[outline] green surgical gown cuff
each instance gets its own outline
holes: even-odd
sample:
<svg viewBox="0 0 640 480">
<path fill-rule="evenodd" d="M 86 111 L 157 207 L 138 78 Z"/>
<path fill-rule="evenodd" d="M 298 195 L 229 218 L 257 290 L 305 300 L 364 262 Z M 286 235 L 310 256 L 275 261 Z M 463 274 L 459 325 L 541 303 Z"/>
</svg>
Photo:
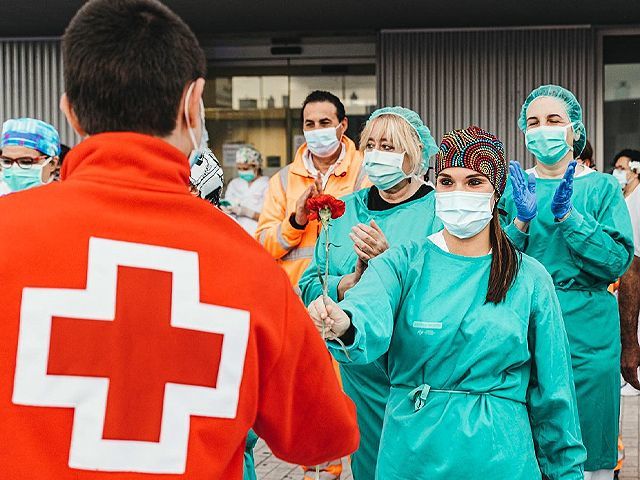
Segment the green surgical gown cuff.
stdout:
<svg viewBox="0 0 640 480">
<path fill-rule="evenodd" d="M 344 347 L 341 344 L 334 340 L 329 340 L 326 342 L 329 350 L 334 359 L 339 363 L 346 364 L 355 363 L 359 363 L 358 360 L 362 355 L 361 341 L 362 335 L 357 327 L 354 324 L 355 331 L 355 335 L 353 343 Z"/>
<path fill-rule="evenodd" d="M 518 250 L 522 252 L 526 250 L 526 246 L 529 238 L 529 234 L 521 231 L 515 224 L 515 220 L 506 227 L 505 232 L 509 238 Z"/>
<path fill-rule="evenodd" d="M 581 231 L 583 227 L 584 219 L 583 215 L 579 212 L 574 209 L 572 209 L 568 217 L 564 221 L 558 222 L 559 227 L 565 235 L 570 235 Z"/>
<path fill-rule="evenodd" d="M 328 275 L 328 295 L 334 302 L 338 303 L 338 286 L 343 276 L 333 275 Z"/>
</svg>

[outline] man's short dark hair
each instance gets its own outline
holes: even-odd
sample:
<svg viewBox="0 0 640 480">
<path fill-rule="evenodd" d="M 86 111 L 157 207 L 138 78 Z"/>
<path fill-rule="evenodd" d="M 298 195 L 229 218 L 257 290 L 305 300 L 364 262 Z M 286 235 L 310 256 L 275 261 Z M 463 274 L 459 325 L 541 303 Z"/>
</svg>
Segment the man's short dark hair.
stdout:
<svg viewBox="0 0 640 480">
<path fill-rule="evenodd" d="M 613 160 L 613 162 L 614 166 L 616 162 L 622 157 L 627 157 L 632 161 L 640 162 L 640 151 L 633 149 L 624 149 L 616 154 Z"/>
<path fill-rule="evenodd" d="M 78 11 L 66 29 L 62 42 L 65 88 L 67 96 L 82 128 L 89 134 L 111 131 L 130 131 L 166 137 L 175 129 L 180 102 L 185 86 L 206 74 L 206 59 L 193 32 L 176 14 L 156 0 L 90 0 Z"/>
<path fill-rule="evenodd" d="M 343 104 L 338 97 L 327 91 L 316 90 L 309 94 L 303 102 L 301 116 L 304 122 L 304 110 L 307 105 L 311 103 L 329 102 L 335 106 L 337 113 L 337 118 L 340 123 L 346 116 L 345 108 Z"/>
<path fill-rule="evenodd" d="M 584 161 L 584 160 L 588 160 L 593 161 L 593 149 L 589 141 L 587 140 L 584 148 L 578 158 Z"/>
</svg>

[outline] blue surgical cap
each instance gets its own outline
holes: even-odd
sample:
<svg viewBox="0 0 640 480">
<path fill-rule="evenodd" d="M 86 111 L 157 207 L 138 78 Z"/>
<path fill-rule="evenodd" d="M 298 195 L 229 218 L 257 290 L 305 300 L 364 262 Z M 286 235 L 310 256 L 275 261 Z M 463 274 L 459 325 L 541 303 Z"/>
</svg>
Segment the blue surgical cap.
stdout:
<svg viewBox="0 0 640 480">
<path fill-rule="evenodd" d="M 583 124 L 582 109 L 578 101 L 572 92 L 558 85 L 544 85 L 537 88 L 531 92 L 523 104 L 518 122 L 518 127 L 525 133 L 527 124 L 527 112 L 528 108 L 533 101 L 540 97 L 550 97 L 558 99 L 564 104 L 568 116 L 573 125 L 572 127 L 578 139 L 574 140 L 573 149 L 573 155 L 576 159 L 582 152 L 587 142 L 585 125 Z"/>
<path fill-rule="evenodd" d="M 46 155 L 53 157 L 60 155 L 60 141 L 58 132 L 53 126 L 40 120 L 29 118 L 20 118 L 6 120 L 2 127 L 2 132 L 0 140 L 0 148 L 8 146 L 22 146 L 39 151 Z"/>
<path fill-rule="evenodd" d="M 398 106 L 386 107 L 375 110 L 370 116 L 368 122 L 373 119 L 382 115 L 395 115 L 402 118 L 415 130 L 422 145 L 423 168 L 428 168 L 430 158 L 437 153 L 439 148 L 431 134 L 430 130 L 423 122 L 419 115 L 415 112 L 406 108 Z"/>
</svg>

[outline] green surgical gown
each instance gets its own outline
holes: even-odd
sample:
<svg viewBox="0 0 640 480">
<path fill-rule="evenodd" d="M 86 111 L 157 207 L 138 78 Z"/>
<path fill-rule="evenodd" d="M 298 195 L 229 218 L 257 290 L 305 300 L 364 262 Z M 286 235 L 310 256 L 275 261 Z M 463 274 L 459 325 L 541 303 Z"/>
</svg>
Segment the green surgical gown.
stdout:
<svg viewBox="0 0 640 480">
<path fill-rule="evenodd" d="M 337 302 L 337 286 L 343 276 L 354 272 L 357 259 L 349 235 L 351 228 L 359 223 L 369 224 L 371 220 L 375 221 L 385 234 L 390 245 L 395 246 L 411 240 L 423 239 L 442 228 L 442 223 L 435 215 L 435 197 L 433 192 L 423 197 L 384 211 L 374 211 L 367 208 L 369 189 L 365 189 L 345 197 L 346 209 L 343 216 L 333 221 L 329 232 L 331 244 L 329 274 L 329 296 Z M 385 355 L 378 360 L 368 365 L 341 365 L 340 370 L 344 390 L 354 402 L 357 408 L 358 422 L 361 434 L 360 449 L 353 455 L 351 464 L 355 480 L 374 480 L 376 463 L 384 413 L 389 394 L 389 383 Z M 325 252 L 324 248 L 325 236 L 320 235 L 312 262 L 301 278 L 299 285 L 302 295 L 303 302 L 307 305 L 323 294 L 317 271 L 318 264 L 324 272 Z"/>
<path fill-rule="evenodd" d="M 561 306 L 570 346 L 583 440 L 588 452 L 585 470 L 613 469 L 617 462 L 617 443 L 619 423 L 620 355 L 620 335 L 618 305 L 614 296 L 607 291 L 608 286 L 625 272 L 633 257 L 633 241 L 630 219 L 620 187 L 611 175 L 594 172 L 574 178 L 573 211 L 564 222 L 555 222 L 550 207 L 552 198 L 561 180 L 537 179 L 538 216 L 530 223 L 528 235 L 523 234 L 511 223 L 517 214 L 509 184 L 499 206 L 507 212 L 504 222 L 511 237 L 522 251 L 540 261 L 551 275 Z"/>
<path fill-rule="evenodd" d="M 568 344 L 560 309 L 550 276 L 536 260 L 523 255 L 519 272 L 504 302 L 497 305 L 485 302 L 492 256 L 462 257 L 445 252 L 428 239 L 391 249 L 372 261 L 358 284 L 348 292 L 340 305 L 350 316 L 355 330 L 355 340 L 348 348 L 348 356 L 336 342 L 328 342 L 332 355 L 343 364 L 368 364 L 387 354 L 391 390 L 384 419 L 376 475 L 378 480 L 448 480 L 452 479 L 539 480 L 542 472 L 551 480 L 577 480 L 583 478 L 582 465 L 587 455 L 581 441 Z"/>
<path fill-rule="evenodd" d="M 254 448 L 259 438 L 252 429 L 249 430 L 245 447 L 244 458 L 243 480 L 257 480 L 255 468 L 254 453 Z"/>
</svg>

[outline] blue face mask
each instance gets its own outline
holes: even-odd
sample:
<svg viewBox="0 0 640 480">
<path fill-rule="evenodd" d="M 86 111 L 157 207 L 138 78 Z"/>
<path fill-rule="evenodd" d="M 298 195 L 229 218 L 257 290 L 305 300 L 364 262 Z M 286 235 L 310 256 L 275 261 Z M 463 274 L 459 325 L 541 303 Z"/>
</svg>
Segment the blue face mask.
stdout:
<svg viewBox="0 0 640 480">
<path fill-rule="evenodd" d="M 12 192 L 16 192 L 43 185 L 42 176 L 43 168 L 50 161 L 48 161 L 40 165 L 34 165 L 27 169 L 21 168 L 15 164 L 10 167 L 2 169 L 2 177 L 5 184 L 10 188 Z"/>
<path fill-rule="evenodd" d="M 552 165 L 560 161 L 569 151 L 574 149 L 566 142 L 566 133 L 567 129 L 572 127 L 572 123 L 565 126 L 541 126 L 527 131 L 525 135 L 525 141 L 527 149 L 535 156 L 537 160 L 546 165 Z"/>
<path fill-rule="evenodd" d="M 403 180 L 409 177 L 402 169 L 405 153 L 387 152 L 376 150 L 365 151 L 364 158 L 364 169 L 370 181 L 380 190 L 388 190 L 399 184 Z"/>
<path fill-rule="evenodd" d="M 252 170 L 247 170 L 249 171 L 239 171 L 238 173 L 238 177 L 248 182 L 252 182 L 256 177 L 256 173 Z"/>
</svg>

